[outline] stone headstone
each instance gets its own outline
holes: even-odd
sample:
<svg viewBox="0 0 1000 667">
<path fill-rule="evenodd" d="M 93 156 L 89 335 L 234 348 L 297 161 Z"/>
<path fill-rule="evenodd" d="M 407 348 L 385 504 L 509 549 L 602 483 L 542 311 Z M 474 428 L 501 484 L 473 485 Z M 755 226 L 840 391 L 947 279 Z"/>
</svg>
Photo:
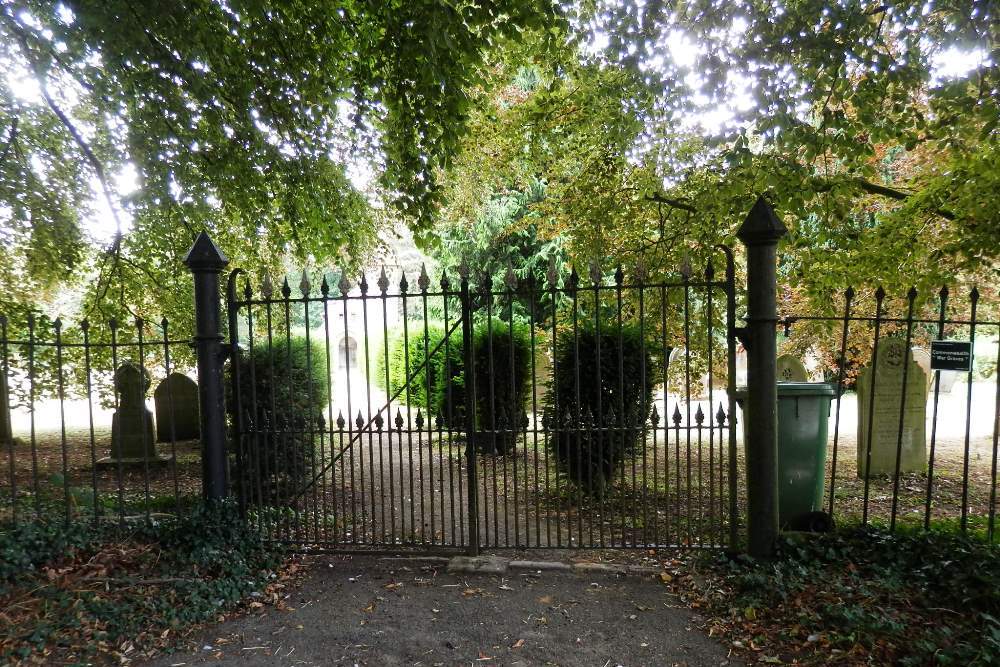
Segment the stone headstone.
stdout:
<svg viewBox="0 0 1000 667">
<path fill-rule="evenodd" d="M 858 475 L 864 477 L 869 434 L 871 438 L 871 474 L 894 474 L 897 446 L 901 441 L 900 472 L 922 472 L 926 470 L 926 408 L 928 387 L 926 374 L 907 349 L 904 340 L 888 338 L 879 342 L 877 350 L 877 367 L 873 370 L 871 363 L 862 370 L 857 383 L 858 407 L 859 412 L 857 442 Z M 906 369 L 905 406 L 900 430 L 900 411 L 904 388 L 903 383 L 904 369 Z"/>
<path fill-rule="evenodd" d="M 795 356 L 788 354 L 783 354 L 777 357 L 777 380 L 780 382 L 805 382 L 809 381 L 809 374 L 804 364 Z"/>
<path fill-rule="evenodd" d="M 200 434 L 198 386 L 195 381 L 183 374 L 174 372 L 158 384 L 154 392 L 157 442 L 165 442 L 198 439 Z"/>
<path fill-rule="evenodd" d="M 153 461 L 157 460 L 153 436 L 153 416 L 145 404 L 145 395 L 151 383 L 149 374 L 145 369 L 127 361 L 117 369 L 114 375 L 114 382 L 118 397 L 118 407 L 113 416 L 112 423 L 112 444 L 110 461 L 132 462 Z"/>
<path fill-rule="evenodd" d="M 933 380 L 934 376 L 931 367 L 931 358 L 928 350 L 921 348 L 914 348 L 912 352 L 913 357 L 917 364 L 924 370 L 929 387 L 933 386 Z"/>
</svg>

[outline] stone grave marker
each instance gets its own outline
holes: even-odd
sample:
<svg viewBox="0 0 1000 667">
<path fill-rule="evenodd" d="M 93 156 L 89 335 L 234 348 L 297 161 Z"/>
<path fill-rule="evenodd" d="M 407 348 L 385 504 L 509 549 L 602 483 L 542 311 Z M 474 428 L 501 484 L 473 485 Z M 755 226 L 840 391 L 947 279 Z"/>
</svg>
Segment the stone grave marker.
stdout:
<svg viewBox="0 0 1000 667">
<path fill-rule="evenodd" d="M 200 435 L 199 407 L 198 388 L 196 382 L 184 374 L 175 372 L 160 382 L 154 391 L 157 442 L 166 442 L 198 439 Z"/>
<path fill-rule="evenodd" d="M 913 357 L 917 364 L 924 370 L 929 387 L 933 386 L 934 373 L 931 369 L 931 358 L 928 350 L 921 348 L 914 348 L 912 351 Z"/>
<path fill-rule="evenodd" d="M 804 364 L 795 356 L 788 354 L 783 354 L 778 356 L 777 361 L 777 378 L 779 382 L 809 382 L 809 374 Z"/>
<path fill-rule="evenodd" d="M 112 437 L 111 456 L 104 458 L 99 462 L 106 464 L 127 463 L 157 463 L 165 461 L 169 457 L 158 457 L 155 450 L 153 434 L 154 417 L 145 405 L 145 395 L 151 383 L 149 374 L 145 369 L 130 362 L 125 362 L 115 372 L 114 381 L 118 396 L 118 407 L 112 418 Z"/>
<path fill-rule="evenodd" d="M 878 342 L 877 367 L 873 371 L 871 363 L 862 370 L 857 383 L 858 409 L 857 456 L 859 476 L 863 477 L 869 432 L 871 436 L 871 474 L 894 474 L 897 448 L 900 430 L 900 408 L 904 389 L 903 382 L 904 369 L 908 368 L 905 391 L 906 398 L 902 421 L 900 473 L 926 471 L 926 409 L 928 386 L 926 374 L 906 348 L 905 341 L 895 338 L 888 338 Z M 874 382 L 874 401 L 871 400 Z"/>
</svg>

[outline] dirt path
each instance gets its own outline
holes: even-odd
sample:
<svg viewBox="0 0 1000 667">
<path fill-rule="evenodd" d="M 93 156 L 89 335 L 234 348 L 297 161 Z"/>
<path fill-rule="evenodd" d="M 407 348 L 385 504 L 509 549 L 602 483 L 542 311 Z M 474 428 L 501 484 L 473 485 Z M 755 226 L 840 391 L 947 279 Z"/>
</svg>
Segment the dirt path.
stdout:
<svg viewBox="0 0 1000 667">
<path fill-rule="evenodd" d="M 729 651 L 694 628 L 694 615 L 653 578 L 634 575 L 616 577 L 608 574 L 511 573 L 506 576 L 446 574 L 442 565 L 356 556 L 318 559 L 310 575 L 287 601 L 288 611 L 271 609 L 210 628 L 192 638 L 190 650 L 154 660 L 147 667 L 171 667 L 183 665 L 492 665 L 637 666 L 741 664 L 727 655 Z"/>
</svg>

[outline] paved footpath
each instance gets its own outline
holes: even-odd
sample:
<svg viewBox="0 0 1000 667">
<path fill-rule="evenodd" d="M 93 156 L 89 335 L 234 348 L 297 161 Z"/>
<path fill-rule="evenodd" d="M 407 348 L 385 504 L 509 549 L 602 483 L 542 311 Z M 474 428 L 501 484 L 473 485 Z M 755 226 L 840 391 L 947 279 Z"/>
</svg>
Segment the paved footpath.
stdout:
<svg viewBox="0 0 1000 667">
<path fill-rule="evenodd" d="M 514 666 L 545 665 L 593 667 L 742 664 L 727 656 L 727 650 L 694 627 L 692 612 L 649 574 L 619 574 L 603 571 L 562 571 L 510 568 L 501 574 L 449 572 L 444 563 L 358 555 L 318 557 L 302 583 L 286 601 L 289 610 L 269 609 L 208 628 L 195 637 L 189 649 L 147 663 L 147 667 L 202 665 L 327 665 Z"/>
</svg>

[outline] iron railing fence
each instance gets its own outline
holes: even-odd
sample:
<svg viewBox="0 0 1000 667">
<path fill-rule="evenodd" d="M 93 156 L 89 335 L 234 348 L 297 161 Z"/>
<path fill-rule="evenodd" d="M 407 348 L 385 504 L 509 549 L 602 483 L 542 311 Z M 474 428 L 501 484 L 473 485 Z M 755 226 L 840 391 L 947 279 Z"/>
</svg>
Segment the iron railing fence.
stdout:
<svg viewBox="0 0 1000 667">
<path fill-rule="evenodd" d="M 946 286 L 935 294 L 923 294 L 912 288 L 904 295 L 888 294 L 880 287 L 873 289 L 847 289 L 832 306 L 839 314 L 786 313 L 778 319 L 789 349 L 825 353 L 826 378 L 838 389 L 831 412 L 824 509 L 841 524 L 883 524 L 891 530 L 902 528 L 942 529 L 977 534 L 993 543 L 996 532 L 998 439 L 1000 432 L 1000 326 L 997 295 L 985 301 L 976 287 L 956 297 Z M 968 371 L 946 371 L 929 368 L 931 342 L 945 340 L 970 342 L 974 361 Z M 896 348 L 906 351 L 901 358 Z"/>
<path fill-rule="evenodd" d="M 173 396 L 173 384 L 167 383 L 157 407 L 151 404 L 152 388 L 168 376 L 189 371 L 193 359 L 189 339 L 178 335 L 164 318 L 159 323 L 138 319 L 128 323 L 79 321 L 73 325 L 32 315 L 16 319 L 0 316 L 0 443 L 6 470 L 0 481 L 0 523 L 11 525 L 38 520 L 125 522 L 136 517 L 149 519 L 158 514 L 185 512 L 201 495 L 201 464 L 197 439 L 179 439 L 175 426 L 192 403 Z M 152 409 L 167 417 L 157 430 Z M 124 386 L 130 395 L 126 400 L 120 390 Z"/>
<path fill-rule="evenodd" d="M 668 281 L 649 281 L 639 270 L 627 279 L 621 268 L 609 277 L 594 266 L 585 285 L 574 270 L 562 278 L 553 266 L 545 285 L 517 280 L 511 270 L 500 287 L 486 276 L 471 282 L 468 270 L 443 274 L 433 289 L 426 270 L 415 279 L 416 291 L 404 274 L 391 280 L 385 272 L 353 282 L 342 276 L 334 289 L 324 275 L 319 287 L 305 273 L 295 293 L 286 279 L 278 289 L 267 277 L 255 288 L 236 270 L 229 279 L 231 386 L 235 451 L 232 478 L 249 516 L 270 540 L 331 548 L 525 548 L 694 546 L 721 547 L 734 543 L 737 509 L 736 437 L 732 427 L 735 297 L 731 256 L 727 252 L 725 277 L 718 279 L 710 263 L 702 276 L 682 275 Z M 298 367 L 319 358 L 320 372 L 312 380 Z"/>
</svg>

